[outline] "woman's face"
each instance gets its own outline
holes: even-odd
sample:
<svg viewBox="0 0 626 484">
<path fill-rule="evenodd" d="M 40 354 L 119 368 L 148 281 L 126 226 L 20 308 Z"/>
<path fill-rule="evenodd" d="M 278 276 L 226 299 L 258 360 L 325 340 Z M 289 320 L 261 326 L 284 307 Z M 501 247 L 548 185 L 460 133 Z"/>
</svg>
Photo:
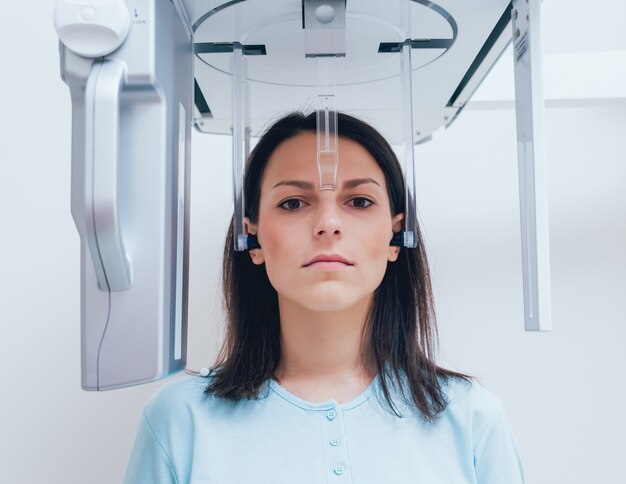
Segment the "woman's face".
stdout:
<svg viewBox="0 0 626 484">
<path fill-rule="evenodd" d="M 349 308 L 370 298 L 383 278 L 388 262 L 397 260 L 399 248 L 389 246 L 394 231 L 401 230 L 402 213 L 392 217 L 384 174 L 374 159 L 364 147 L 352 140 L 340 137 L 338 142 L 339 162 L 335 190 L 320 191 L 315 132 L 305 132 L 287 140 L 277 147 L 268 161 L 261 184 L 258 224 L 253 225 L 246 219 L 248 233 L 256 234 L 261 248 L 250 251 L 254 264 L 265 263 L 268 278 L 280 297 L 314 311 L 335 311 Z M 329 261 L 337 257 L 342 258 L 345 262 Z M 312 263 L 317 257 L 324 260 Z"/>
</svg>

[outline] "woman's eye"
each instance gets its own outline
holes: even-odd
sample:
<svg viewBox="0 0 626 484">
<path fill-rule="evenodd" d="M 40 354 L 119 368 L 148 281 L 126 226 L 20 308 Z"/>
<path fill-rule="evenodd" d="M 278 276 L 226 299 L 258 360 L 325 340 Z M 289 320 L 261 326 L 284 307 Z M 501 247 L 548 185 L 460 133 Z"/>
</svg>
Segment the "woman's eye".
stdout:
<svg viewBox="0 0 626 484">
<path fill-rule="evenodd" d="M 373 204 L 374 202 L 366 198 L 362 197 L 356 197 L 351 199 L 351 203 L 352 202 L 354 207 L 357 208 L 362 209 L 367 208 Z"/>
<path fill-rule="evenodd" d="M 299 199 L 288 199 L 279 204 L 279 207 L 285 210 L 290 211 L 295 211 L 303 208 L 306 203 Z M 374 204 L 374 202 L 364 197 L 355 197 L 350 200 L 353 207 L 359 209 L 365 209 L 369 207 Z"/>
<path fill-rule="evenodd" d="M 287 199 L 278 206 L 286 210 L 292 211 L 301 208 L 303 203 L 301 200 L 297 199 Z"/>
</svg>

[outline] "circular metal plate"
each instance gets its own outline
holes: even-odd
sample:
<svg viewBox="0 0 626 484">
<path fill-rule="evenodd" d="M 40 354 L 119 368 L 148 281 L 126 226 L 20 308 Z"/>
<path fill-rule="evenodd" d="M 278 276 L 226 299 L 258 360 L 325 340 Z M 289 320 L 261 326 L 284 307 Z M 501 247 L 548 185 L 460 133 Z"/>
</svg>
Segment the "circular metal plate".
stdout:
<svg viewBox="0 0 626 484">
<path fill-rule="evenodd" d="M 306 58 L 304 53 L 305 31 L 302 27 L 301 2 L 290 0 L 274 0 L 270 2 L 262 0 L 237 0 L 225 3 L 202 16 L 194 25 L 194 42 L 231 43 L 236 41 L 246 45 L 265 45 L 267 55 L 246 56 L 246 80 L 262 83 L 289 86 L 314 86 L 316 78 L 316 59 Z M 346 56 L 336 59 L 336 81 L 338 86 L 370 83 L 399 76 L 396 53 L 378 53 L 380 44 L 384 42 L 402 42 L 407 39 L 455 39 L 457 34 L 454 19 L 442 8 L 428 1 L 402 0 L 387 0 L 382 9 L 380 1 L 362 0 L 348 2 L 346 14 Z M 231 75 L 231 56 L 220 53 L 204 53 L 197 56 L 212 69 Z M 431 63 L 446 52 L 445 48 L 431 49 L 413 49 L 412 62 L 414 70 Z"/>
</svg>

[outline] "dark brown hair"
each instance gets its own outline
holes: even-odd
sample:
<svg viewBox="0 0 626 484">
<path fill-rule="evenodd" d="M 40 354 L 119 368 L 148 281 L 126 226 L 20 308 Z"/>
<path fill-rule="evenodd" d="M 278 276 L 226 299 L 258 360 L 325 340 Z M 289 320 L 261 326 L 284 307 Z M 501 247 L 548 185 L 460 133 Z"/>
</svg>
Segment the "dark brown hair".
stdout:
<svg viewBox="0 0 626 484">
<path fill-rule="evenodd" d="M 470 381 L 471 377 L 438 367 L 434 362 L 437 340 L 436 319 L 427 259 L 421 234 L 417 226 L 417 249 L 401 248 L 397 261 L 388 263 L 383 280 L 375 292 L 367 321 L 364 328 L 361 351 L 365 367 L 378 370 L 380 386 L 391 410 L 400 417 L 392 400 L 389 384 L 397 388 L 405 404 L 414 404 L 425 419 L 432 422 L 446 407 L 447 402 L 443 386 L 451 377 Z M 263 384 L 273 376 L 281 358 L 280 323 L 277 293 L 270 283 L 264 265 L 256 266 L 246 252 L 235 252 L 233 248 L 233 223 L 232 218 L 224 248 L 222 281 L 227 318 L 226 336 L 217 361 L 211 372 L 211 381 L 204 392 L 233 400 L 257 397 Z M 316 131 L 316 116 L 315 112 L 308 115 L 293 112 L 279 120 L 264 133 L 248 158 L 244 183 L 246 216 L 254 223 L 258 221 L 261 184 L 264 170 L 271 155 L 280 144 L 300 133 Z M 338 134 L 362 145 L 374 158 L 384 173 L 392 216 L 404 211 L 404 180 L 400 165 L 390 145 L 373 127 L 349 115 L 338 113 Z"/>
</svg>

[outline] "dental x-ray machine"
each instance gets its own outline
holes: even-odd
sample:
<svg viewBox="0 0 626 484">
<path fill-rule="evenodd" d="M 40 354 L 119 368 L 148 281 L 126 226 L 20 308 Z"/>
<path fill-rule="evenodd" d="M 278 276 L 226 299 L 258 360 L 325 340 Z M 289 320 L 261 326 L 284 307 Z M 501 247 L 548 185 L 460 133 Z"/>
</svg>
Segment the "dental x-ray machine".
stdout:
<svg viewBox="0 0 626 484">
<path fill-rule="evenodd" d="M 547 191 L 544 161 L 539 26 L 540 0 L 385 0 L 59 0 L 54 19 L 60 42 L 61 75 L 70 90 L 72 103 L 72 214 L 81 239 L 81 303 L 82 385 L 85 390 L 105 390 L 150 382 L 185 368 L 186 354 L 189 234 L 190 137 L 192 125 L 202 132 L 232 134 L 235 225 L 235 250 L 247 250 L 255 243 L 243 230 L 243 170 L 251 136 L 257 136 L 276 115 L 296 108 L 317 110 L 318 162 L 321 189 L 334 189 L 338 161 L 336 111 L 347 111 L 375 125 L 394 145 L 404 144 L 404 172 L 406 184 L 406 223 L 403 232 L 391 243 L 415 248 L 415 188 L 414 145 L 428 140 L 434 131 L 453 122 L 511 40 L 514 51 L 525 320 L 526 331 L 550 331 L 550 290 Z"/>
</svg>

